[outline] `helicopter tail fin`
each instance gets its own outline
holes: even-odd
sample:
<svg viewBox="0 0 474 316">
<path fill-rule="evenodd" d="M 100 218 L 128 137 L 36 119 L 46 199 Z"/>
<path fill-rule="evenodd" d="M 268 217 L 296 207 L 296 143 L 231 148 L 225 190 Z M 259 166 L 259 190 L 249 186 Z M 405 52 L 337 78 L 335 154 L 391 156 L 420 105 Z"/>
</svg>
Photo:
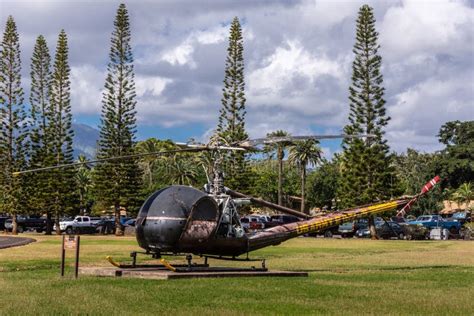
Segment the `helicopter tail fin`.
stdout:
<svg viewBox="0 0 474 316">
<path fill-rule="evenodd" d="M 418 194 L 412 199 L 398 212 L 396 216 L 401 217 L 405 216 L 406 213 L 417 200 L 417 199 L 433 189 L 435 185 L 441 181 L 440 177 L 439 176 L 435 176 L 435 177 L 425 184 L 422 189 L 420 193 Z"/>
</svg>

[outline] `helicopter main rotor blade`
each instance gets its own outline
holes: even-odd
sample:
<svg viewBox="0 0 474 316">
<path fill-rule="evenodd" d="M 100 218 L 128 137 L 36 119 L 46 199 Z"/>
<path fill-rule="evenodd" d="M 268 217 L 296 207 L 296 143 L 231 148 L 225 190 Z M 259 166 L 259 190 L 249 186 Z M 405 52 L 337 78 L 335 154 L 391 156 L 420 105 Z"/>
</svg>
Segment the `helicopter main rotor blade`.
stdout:
<svg viewBox="0 0 474 316">
<path fill-rule="evenodd" d="M 185 152 L 196 152 L 214 150 L 245 150 L 244 148 L 234 147 L 217 146 L 197 145 L 190 145 L 184 144 L 189 148 L 184 148 L 173 150 L 145 153 L 126 155 L 122 156 L 118 156 L 100 159 L 92 160 L 84 162 L 77 162 L 68 164 L 64 164 L 46 167 L 37 168 L 15 172 L 13 172 L 13 175 L 16 176 L 21 174 L 58 169 L 73 167 L 78 166 L 98 163 L 103 162 L 121 160 L 126 159 L 139 158 L 149 156 L 160 156 L 168 154 L 178 153 Z"/>
<path fill-rule="evenodd" d="M 336 135 L 318 135 L 296 136 L 270 137 L 256 139 L 240 142 L 238 146 L 247 147 L 253 147 L 257 145 L 266 144 L 270 144 L 295 141 L 312 139 L 317 140 L 330 139 L 349 138 L 347 139 L 354 138 L 372 138 L 376 136 L 372 134 L 359 134 L 355 135 L 341 134 Z"/>
<path fill-rule="evenodd" d="M 202 144 L 198 144 L 180 143 L 176 143 L 176 145 L 181 146 L 185 146 L 189 148 L 195 148 L 205 150 L 221 150 L 240 151 L 245 151 L 246 149 L 242 147 L 223 146 L 219 146 Z"/>
</svg>

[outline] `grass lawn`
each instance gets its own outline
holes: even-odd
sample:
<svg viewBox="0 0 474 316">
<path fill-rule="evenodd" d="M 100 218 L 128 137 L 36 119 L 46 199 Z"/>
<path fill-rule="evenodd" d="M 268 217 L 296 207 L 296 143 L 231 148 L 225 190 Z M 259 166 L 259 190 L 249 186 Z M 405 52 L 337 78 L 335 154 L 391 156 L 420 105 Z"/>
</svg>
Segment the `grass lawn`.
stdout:
<svg viewBox="0 0 474 316">
<path fill-rule="evenodd" d="M 454 241 L 379 241 L 348 239 L 331 239 L 297 238 L 276 247 L 272 247 L 252 253 L 254 257 L 266 257 L 269 269 L 302 270 L 310 272 L 309 278 L 238 278 L 169 280 L 165 281 L 132 279 L 83 277 L 78 280 L 73 279 L 73 254 L 69 252 L 67 277 L 63 279 L 59 276 L 60 238 L 55 236 L 48 237 L 32 234 L 38 241 L 26 246 L 0 250 L 0 315 L 43 314 L 114 314 L 119 315 L 154 314 L 293 314 L 359 314 L 474 315 L 474 242 Z M 81 236 L 81 266 L 109 265 L 104 258 L 111 254 L 117 261 L 128 260 L 130 251 L 139 250 L 134 238 L 124 237 Z M 210 260 L 210 264 L 227 265 L 236 265 L 240 264 Z"/>
</svg>

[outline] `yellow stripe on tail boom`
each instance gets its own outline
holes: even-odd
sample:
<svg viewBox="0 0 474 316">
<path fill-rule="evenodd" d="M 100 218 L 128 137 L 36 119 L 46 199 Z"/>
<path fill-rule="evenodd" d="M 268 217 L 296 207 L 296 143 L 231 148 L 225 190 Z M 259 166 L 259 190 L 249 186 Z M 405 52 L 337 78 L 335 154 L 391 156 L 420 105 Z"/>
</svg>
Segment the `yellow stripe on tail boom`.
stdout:
<svg viewBox="0 0 474 316">
<path fill-rule="evenodd" d="M 375 214 L 381 213 L 395 209 L 406 201 L 391 201 L 388 202 L 372 205 L 349 211 L 341 213 L 337 215 L 331 215 L 331 217 L 324 217 L 316 218 L 306 221 L 302 224 L 298 226 L 296 230 L 298 235 L 303 234 L 315 232 L 326 228 L 331 227 L 342 224 L 342 223 Z"/>
</svg>

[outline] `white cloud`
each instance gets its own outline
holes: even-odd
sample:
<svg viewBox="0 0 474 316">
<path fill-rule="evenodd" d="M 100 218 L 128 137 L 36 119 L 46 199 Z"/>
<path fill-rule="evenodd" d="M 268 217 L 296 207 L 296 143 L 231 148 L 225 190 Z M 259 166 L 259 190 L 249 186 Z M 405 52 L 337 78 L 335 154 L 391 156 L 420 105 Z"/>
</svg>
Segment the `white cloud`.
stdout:
<svg viewBox="0 0 474 316">
<path fill-rule="evenodd" d="M 192 69 L 196 68 L 197 65 L 193 58 L 193 54 L 195 50 L 195 45 L 210 45 L 219 43 L 225 40 L 227 36 L 228 32 L 227 27 L 219 26 L 208 30 L 202 31 L 195 31 L 188 35 L 179 45 L 175 47 L 170 50 L 164 52 L 161 59 L 173 65 L 188 65 Z"/>
<path fill-rule="evenodd" d="M 173 65 L 183 65 L 188 64 L 191 68 L 195 68 L 196 64 L 192 58 L 192 54 L 194 51 L 192 44 L 186 41 L 181 44 L 173 49 L 164 53 L 161 59 Z"/>
<path fill-rule="evenodd" d="M 383 51 L 388 58 L 399 59 L 404 59 L 408 56 L 432 54 L 443 52 L 448 52 L 453 55 L 464 54 L 468 51 L 472 51 L 472 42 L 474 26 L 474 9 L 467 3 L 463 1 L 426 1 L 403 0 L 401 5 L 392 7 L 388 9 L 381 24 L 380 32 Z"/>
<path fill-rule="evenodd" d="M 102 93 L 105 77 L 105 73 L 92 66 L 84 63 L 83 65 L 71 67 L 71 107 L 74 114 L 96 114 L 100 113 L 102 104 L 101 103 Z"/>
<path fill-rule="evenodd" d="M 150 95 L 154 97 L 160 96 L 164 90 L 167 84 L 173 81 L 170 79 L 159 77 L 158 76 L 152 77 L 137 76 L 135 80 L 136 86 L 136 91 L 138 98 L 144 97 L 146 95 Z"/>
<path fill-rule="evenodd" d="M 252 70 L 248 76 L 248 82 L 249 92 L 251 96 L 256 98 L 275 99 L 283 98 L 284 99 L 296 97 L 306 92 L 304 88 L 300 90 L 296 89 L 289 91 L 287 88 L 293 81 L 298 80 L 304 85 L 313 85 L 316 78 L 325 75 L 331 76 L 340 79 L 343 75 L 343 71 L 340 62 L 330 59 L 324 54 L 316 56 L 307 51 L 299 41 L 288 40 L 284 45 L 276 48 L 274 53 L 265 59 L 263 67 Z"/>
<path fill-rule="evenodd" d="M 212 29 L 205 31 L 200 31 L 193 33 L 190 37 L 195 39 L 198 43 L 206 45 L 219 43 L 225 40 L 229 34 L 229 30 L 227 26 L 219 26 Z"/>
<path fill-rule="evenodd" d="M 296 134 L 309 130 L 310 124 L 328 125 L 343 122 L 346 111 L 345 99 L 347 86 L 348 64 L 347 56 L 343 55 L 330 57 L 320 49 L 309 50 L 296 40 L 286 40 L 284 44 L 276 48 L 260 65 L 254 65 L 253 70 L 249 71 L 247 83 L 248 92 L 247 103 L 252 114 L 259 111 L 267 115 L 260 117 L 266 121 L 257 123 L 258 130 L 266 130 L 266 124 L 272 126 L 271 130 L 280 129 L 285 129 Z M 281 120 L 275 121 L 280 116 Z"/>
<path fill-rule="evenodd" d="M 471 73 L 463 72 L 454 77 L 450 77 L 441 79 L 437 78 L 430 78 L 406 90 L 401 92 L 395 96 L 395 104 L 388 107 L 388 112 L 392 119 L 388 127 L 388 131 L 387 136 L 393 148 L 398 151 L 402 151 L 411 145 L 416 145 L 424 150 L 431 151 L 439 148 L 436 136 L 442 124 L 448 121 L 457 120 L 474 120 L 474 77 Z"/>
<path fill-rule="evenodd" d="M 356 15 L 359 7 L 363 4 L 363 1 L 345 1 L 343 5 L 342 5 L 336 1 L 329 1 L 307 0 L 302 2 L 298 9 L 298 16 L 303 19 L 305 24 L 325 29 L 328 29 L 340 23 L 345 19 Z"/>
</svg>

